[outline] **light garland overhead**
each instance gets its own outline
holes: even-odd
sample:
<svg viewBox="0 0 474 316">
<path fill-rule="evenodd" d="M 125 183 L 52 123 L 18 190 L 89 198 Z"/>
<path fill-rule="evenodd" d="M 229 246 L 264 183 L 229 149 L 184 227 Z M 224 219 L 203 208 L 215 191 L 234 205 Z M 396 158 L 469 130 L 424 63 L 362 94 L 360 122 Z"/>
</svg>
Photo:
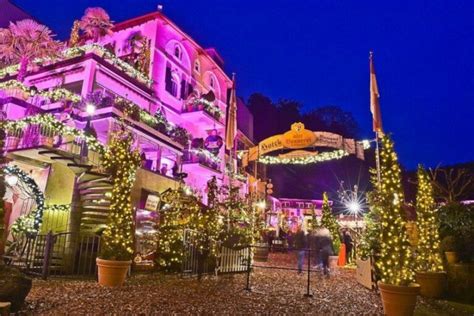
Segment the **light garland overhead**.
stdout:
<svg viewBox="0 0 474 316">
<path fill-rule="evenodd" d="M 343 150 L 334 150 L 336 151 L 324 152 L 314 156 L 299 157 L 283 158 L 272 156 L 261 156 L 257 161 L 264 164 L 296 164 L 303 165 L 322 162 L 332 160 L 337 160 L 349 155 L 350 154 Z"/>
<path fill-rule="evenodd" d="M 340 159 L 351 154 L 342 149 L 331 151 L 318 153 L 317 155 L 306 156 L 302 157 L 285 157 L 269 156 L 267 155 L 259 157 L 258 162 L 265 164 L 291 164 L 302 165 L 318 163 L 327 161 Z M 366 140 L 361 141 L 364 150 L 370 148 L 370 141 Z M 237 155 L 240 159 L 244 156 L 244 151 L 240 151 Z"/>
</svg>

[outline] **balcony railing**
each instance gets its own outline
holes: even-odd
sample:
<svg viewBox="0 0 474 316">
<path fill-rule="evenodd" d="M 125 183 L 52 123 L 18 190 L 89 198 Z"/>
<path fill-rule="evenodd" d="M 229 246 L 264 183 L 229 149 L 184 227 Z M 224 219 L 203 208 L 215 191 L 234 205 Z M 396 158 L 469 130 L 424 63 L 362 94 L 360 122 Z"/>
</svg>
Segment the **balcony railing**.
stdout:
<svg viewBox="0 0 474 316">
<path fill-rule="evenodd" d="M 186 104 L 183 109 L 183 113 L 189 113 L 193 112 L 202 111 L 208 114 L 212 117 L 219 122 L 220 122 L 224 115 L 222 111 L 218 106 L 213 103 L 210 102 L 203 99 L 195 99 L 195 100 Z"/>
<path fill-rule="evenodd" d="M 221 166 L 220 159 L 209 152 L 204 150 L 189 149 L 184 151 L 183 156 L 183 163 L 186 164 L 197 163 L 219 172 L 220 172 Z"/>
<path fill-rule="evenodd" d="M 59 135 L 50 127 L 40 124 L 28 124 L 25 128 L 7 132 L 4 149 L 7 153 L 13 151 L 30 149 L 45 148 L 57 151 L 59 155 L 63 153 L 69 156 L 76 161 L 82 164 L 89 164 L 96 168 L 100 168 L 101 164 L 101 154 L 89 147 L 83 137 L 75 137 L 71 135 Z"/>
</svg>

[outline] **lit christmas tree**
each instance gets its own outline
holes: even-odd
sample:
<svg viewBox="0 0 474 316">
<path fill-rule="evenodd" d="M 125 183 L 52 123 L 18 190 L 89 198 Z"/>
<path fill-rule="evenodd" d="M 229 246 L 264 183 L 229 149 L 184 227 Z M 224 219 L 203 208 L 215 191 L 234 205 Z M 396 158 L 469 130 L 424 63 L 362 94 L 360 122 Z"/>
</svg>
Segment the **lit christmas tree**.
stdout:
<svg viewBox="0 0 474 316">
<path fill-rule="evenodd" d="M 141 160 L 139 152 L 132 149 L 133 138 L 130 132 L 123 129 L 111 135 L 113 136 L 104 157 L 104 165 L 107 171 L 111 174 L 113 182 L 110 211 L 107 226 L 103 233 L 101 253 L 101 258 L 111 260 L 131 260 L 133 253 L 133 219 L 131 199 L 131 190 L 135 180 L 136 171 L 140 164 Z"/>
<path fill-rule="evenodd" d="M 380 256 L 376 261 L 376 265 L 380 274 L 381 283 L 403 286 L 410 284 L 414 279 L 414 273 L 412 269 L 412 255 L 406 229 L 403 211 L 404 196 L 401 181 L 401 172 L 396 152 L 395 152 L 392 140 L 386 135 L 382 140 L 382 146 L 380 154 L 380 164 L 381 182 L 376 191 L 377 196 L 373 200 L 377 203 L 376 207 L 383 211 L 379 212 L 381 228 L 379 238 L 381 243 L 380 250 Z"/>
<path fill-rule="evenodd" d="M 158 231 L 158 265 L 163 269 L 167 271 L 180 271 L 184 253 L 183 243 L 184 239 L 184 233 L 185 229 L 194 229 L 199 215 L 201 211 L 201 205 L 199 201 L 190 191 L 186 190 L 181 187 L 174 190 L 170 189 L 161 195 L 162 205 L 160 212 L 160 225 Z M 194 234 L 189 230 L 190 235 L 186 237 L 194 239 Z"/>
<path fill-rule="evenodd" d="M 323 202 L 322 209 L 321 226 L 326 228 L 330 231 L 333 242 L 334 249 L 337 255 L 341 245 L 341 243 L 339 231 L 340 227 L 335 217 L 332 213 L 331 207 L 329 204 L 328 196 L 325 191 L 323 194 Z"/>
<path fill-rule="evenodd" d="M 435 207 L 436 207 L 433 195 L 433 188 L 428 174 L 424 168 L 420 165 L 418 169 L 418 189 L 416 199 L 416 206 L 417 218 L 416 222 L 418 230 L 419 238 L 417 247 L 416 268 L 417 271 L 438 272 L 443 271 L 442 260 L 440 254 L 440 243 L 438 229 L 439 229 L 439 225 L 435 211 Z"/>
<path fill-rule="evenodd" d="M 197 232 L 196 237 L 197 244 L 200 250 L 212 256 L 216 255 L 217 251 L 217 242 L 222 231 L 223 226 L 222 223 L 222 219 L 220 216 L 220 205 L 217 197 L 218 193 L 218 189 L 216 177 L 214 176 L 207 182 L 208 196 L 208 207 L 204 209 L 202 213 L 193 214 L 194 221 L 193 225 L 196 229 Z"/>
</svg>

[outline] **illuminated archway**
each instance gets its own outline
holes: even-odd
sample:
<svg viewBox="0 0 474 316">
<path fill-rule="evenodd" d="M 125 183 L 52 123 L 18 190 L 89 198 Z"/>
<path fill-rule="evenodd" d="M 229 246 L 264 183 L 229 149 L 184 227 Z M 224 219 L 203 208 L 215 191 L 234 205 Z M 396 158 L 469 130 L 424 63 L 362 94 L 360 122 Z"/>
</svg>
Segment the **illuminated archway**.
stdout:
<svg viewBox="0 0 474 316">
<path fill-rule="evenodd" d="M 339 159 L 352 154 L 360 159 L 364 160 L 364 150 L 370 147 L 369 141 L 357 141 L 351 138 L 345 138 L 342 136 L 334 133 L 318 131 L 312 131 L 305 129 L 304 123 L 298 122 L 291 125 L 291 130 L 283 134 L 274 135 L 263 140 L 256 146 L 244 151 L 238 152 L 245 167 L 249 162 L 256 161 L 265 164 L 301 164 L 316 163 L 335 159 Z M 279 150 L 290 150 L 289 152 L 275 156 L 268 155 L 266 154 Z M 318 147 L 329 148 L 333 150 L 320 152 L 313 150 L 307 150 L 317 148 Z"/>
</svg>

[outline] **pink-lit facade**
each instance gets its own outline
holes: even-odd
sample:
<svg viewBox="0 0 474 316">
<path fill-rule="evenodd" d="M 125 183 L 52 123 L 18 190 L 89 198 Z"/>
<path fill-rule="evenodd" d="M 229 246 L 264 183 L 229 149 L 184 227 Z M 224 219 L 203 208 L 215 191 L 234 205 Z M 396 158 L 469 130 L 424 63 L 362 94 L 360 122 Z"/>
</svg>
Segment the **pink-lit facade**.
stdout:
<svg viewBox="0 0 474 316">
<path fill-rule="evenodd" d="M 135 145 L 142 153 L 142 162 L 132 194 L 132 201 L 137 210 L 144 209 L 150 195 L 157 195 L 167 189 L 179 186 L 176 173 L 186 173 L 185 183 L 206 201 L 206 183 L 214 175 L 222 186 L 229 185 L 229 174 L 225 165 L 228 158 L 223 144 L 229 91 L 232 87 L 232 80 L 223 70 L 223 61 L 215 49 L 204 49 L 159 11 L 115 24 L 113 32 L 95 43 L 89 41 L 81 44 L 79 51 L 70 48 L 61 60 L 37 62 L 30 67 L 22 88 L 5 87 L 1 85 L 16 79 L 16 71 L 0 71 L 0 106 L 8 120 L 19 120 L 36 115 L 51 114 L 66 125 L 77 130 L 94 130 L 97 138 L 104 146 L 108 143 L 112 131 L 116 130 L 128 106 L 134 109 L 125 119 L 135 138 Z M 11 165 L 17 165 L 39 183 L 44 193 L 47 205 L 71 205 L 71 213 L 80 204 L 82 215 L 81 224 L 72 216 L 59 228 L 49 226 L 43 229 L 74 231 L 88 232 L 104 223 L 108 206 L 105 191 L 108 185 L 106 179 L 99 178 L 102 171 L 99 154 L 91 147 L 85 152 L 79 140 L 72 136 L 45 133 L 46 125 L 30 124 L 21 130 L 7 134 L 6 150 Z M 10 192 L 12 209 L 9 219 L 9 225 L 29 208 L 18 197 L 21 192 Z M 231 185 L 239 187 L 242 195 L 249 192 L 249 175 L 241 169 Z M 241 149 L 253 145 L 248 130 L 238 132 L 236 141 Z M 67 90 L 67 97 L 50 97 L 54 93 L 59 93 L 61 88 Z M 157 111 L 166 122 L 158 127 L 155 120 Z M 90 185 L 94 181 L 104 183 L 103 188 Z M 140 54 L 136 49 L 148 49 L 148 54 Z M 243 120 L 253 120 L 248 110 Z M 189 142 L 182 141 L 185 132 L 190 136 Z M 145 55 L 139 70 L 136 61 Z M 86 184 L 79 181 L 91 181 Z"/>
</svg>

